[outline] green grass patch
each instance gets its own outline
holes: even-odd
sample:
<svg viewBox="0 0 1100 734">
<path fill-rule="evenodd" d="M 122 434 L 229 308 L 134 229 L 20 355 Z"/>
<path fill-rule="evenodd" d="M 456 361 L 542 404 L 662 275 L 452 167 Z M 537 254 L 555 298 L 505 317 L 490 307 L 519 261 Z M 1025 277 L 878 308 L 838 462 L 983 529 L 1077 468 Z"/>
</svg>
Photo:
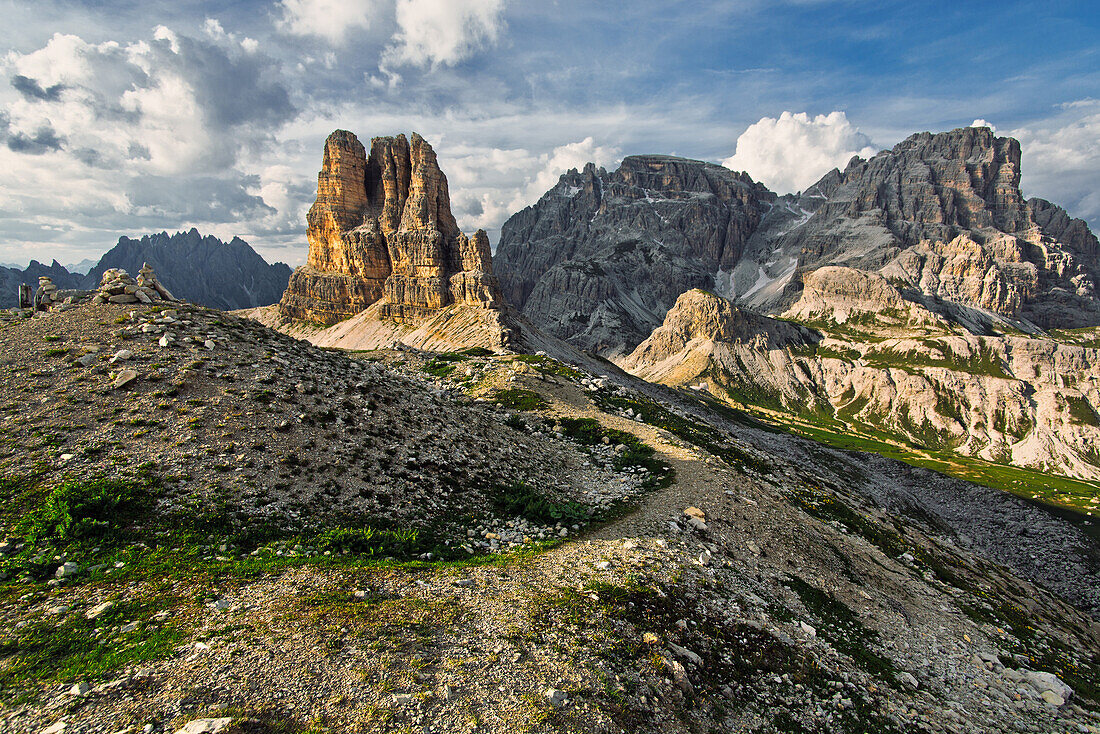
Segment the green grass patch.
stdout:
<svg viewBox="0 0 1100 734">
<path fill-rule="evenodd" d="M 148 598 L 136 601 L 121 601 L 95 620 L 88 620 L 80 613 L 69 613 L 60 624 L 48 618 L 17 629 L 12 629 L 0 637 L 0 659 L 6 659 L 6 663 L 0 670 L 0 699 L 29 700 L 35 686 L 43 682 L 72 682 L 97 679 L 137 662 L 165 657 L 184 639 L 184 632 L 172 623 L 155 623 L 147 621 L 153 613 L 178 603 L 179 599 Z M 138 629 L 128 633 L 121 633 L 113 628 L 132 620 L 142 622 Z"/>
<path fill-rule="evenodd" d="M 797 595 L 816 622 L 817 632 L 835 648 L 851 657 L 863 670 L 891 682 L 897 670 L 892 661 L 874 651 L 873 646 L 878 644 L 880 636 L 877 631 L 867 628 L 851 608 L 827 593 L 809 584 L 797 576 L 788 575 L 783 583 Z"/>
<path fill-rule="evenodd" d="M 616 470 L 621 471 L 629 467 L 644 467 L 648 473 L 643 481 L 643 489 L 650 490 L 671 486 L 675 479 L 675 471 L 665 463 L 655 457 L 655 450 L 633 434 L 615 429 L 608 429 L 594 419 L 563 418 L 559 420 L 564 435 L 584 445 L 591 446 L 602 444 L 613 446 L 625 446 L 623 450 L 619 451 L 612 460 L 612 465 Z"/>
<path fill-rule="evenodd" d="M 503 408 L 526 411 L 532 411 L 546 407 L 547 403 L 538 393 L 531 390 L 515 388 L 510 388 L 497 391 L 492 397 L 492 401 Z"/>
<path fill-rule="evenodd" d="M 521 517 L 542 525 L 585 523 L 593 519 L 593 514 L 590 508 L 581 503 L 568 501 L 555 501 L 542 492 L 526 484 L 518 483 L 497 488 L 492 497 L 494 509 L 504 517 Z"/>
<path fill-rule="evenodd" d="M 721 432 L 701 421 L 681 417 L 648 398 L 628 398 L 601 391 L 594 396 L 597 405 L 606 410 L 625 410 L 629 408 L 646 423 L 668 431 L 677 437 L 701 448 L 735 466 L 746 466 L 762 474 L 769 474 L 774 470 L 770 463 L 732 444 Z M 726 408 L 733 416 L 725 416 L 743 423 L 755 424 L 736 411 Z M 701 400 L 702 405 L 714 406 Z"/>
<path fill-rule="evenodd" d="M 1100 482 L 1081 480 L 1043 471 L 994 463 L 944 450 L 914 444 L 886 433 L 869 430 L 866 426 L 858 429 L 838 421 L 817 421 L 813 423 L 796 418 L 760 413 L 759 417 L 784 430 L 838 449 L 873 453 L 978 484 L 1010 492 L 1027 499 L 1035 499 L 1080 511 L 1094 510 L 1089 501 L 1100 494 Z"/>
<path fill-rule="evenodd" d="M 579 380 L 583 377 L 580 372 L 571 366 L 547 356 L 523 354 L 519 354 L 512 357 L 512 361 L 524 363 L 532 366 L 544 375 L 556 375 L 565 377 L 574 380 Z"/>
</svg>

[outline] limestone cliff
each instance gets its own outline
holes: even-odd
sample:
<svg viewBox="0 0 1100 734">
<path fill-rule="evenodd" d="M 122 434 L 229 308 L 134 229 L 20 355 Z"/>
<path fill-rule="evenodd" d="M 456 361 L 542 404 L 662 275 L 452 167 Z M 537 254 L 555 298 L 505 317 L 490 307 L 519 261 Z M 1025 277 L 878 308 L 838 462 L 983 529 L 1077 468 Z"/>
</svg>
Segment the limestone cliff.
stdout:
<svg viewBox="0 0 1100 734">
<path fill-rule="evenodd" d="M 880 274 L 903 299 L 969 328 L 999 319 L 1011 321 L 1019 331 L 1100 325 L 1100 244 L 1085 224 L 1043 199 L 1026 200 L 1020 190 L 1021 150 L 1017 140 L 995 136 L 989 128 L 963 128 L 942 133 L 918 133 L 867 160 L 854 157 L 844 170 L 832 170 L 806 191 L 778 197 L 746 176 L 707 163 L 666 156 L 629 156 L 613 174 L 591 165 L 569 172 L 535 205 L 515 214 L 503 227 L 496 260 L 505 295 L 543 330 L 610 357 L 628 352 L 656 327 L 680 294 L 693 288 L 705 288 L 761 313 L 780 314 L 798 301 L 812 272 L 828 266 L 858 280 L 849 287 L 836 276 L 828 281 L 845 292 L 865 285 L 859 273 Z M 866 313 L 886 311 L 891 305 L 883 302 Z"/>
<path fill-rule="evenodd" d="M 380 300 L 378 317 L 414 325 L 435 317 L 439 310 L 453 303 L 496 308 L 501 303 L 500 290 L 493 274 L 488 239 L 482 230 L 469 237 L 460 232 L 451 210 L 448 185 L 431 146 L 417 134 L 372 138 L 369 154 L 354 134 L 339 129 L 327 138 L 316 200 L 307 215 L 308 264 L 294 272 L 278 308 L 281 318 L 330 325 L 358 313 Z"/>
<path fill-rule="evenodd" d="M 800 274 L 828 265 L 880 272 L 898 287 L 939 301 L 1028 322 L 1043 328 L 1075 328 L 1100 324 L 1100 306 L 1094 286 L 1100 278 L 1100 245 L 1084 223 L 1042 199 L 1025 200 L 1020 190 L 1021 150 L 1017 140 L 995 136 L 989 128 L 962 128 L 939 134 L 919 133 L 867 160 L 854 158 L 843 172 L 831 171 L 819 185 L 830 190 L 804 221 L 770 240 L 771 258 L 793 257 Z M 765 297 L 743 292 L 731 294 L 756 307 L 781 311 L 799 297 L 797 287 Z"/>
<path fill-rule="evenodd" d="M 889 440 L 947 457 L 955 454 L 1091 480 L 1100 480 L 1100 339 L 1095 330 L 1052 338 L 1049 334 L 978 336 L 906 299 L 879 275 L 830 266 L 807 276 L 801 300 L 786 316 L 812 315 L 826 322 L 816 333 L 798 325 L 746 314 L 713 294 L 686 292 L 652 335 L 618 363 L 644 379 L 672 385 L 705 385 L 716 395 L 794 423 L 873 441 Z"/>
<path fill-rule="evenodd" d="M 737 262 L 776 196 L 745 174 L 735 173 L 715 164 L 669 156 L 629 156 L 611 173 L 592 164 L 566 172 L 538 203 L 519 212 L 503 225 L 496 261 L 505 297 L 541 328 L 580 347 L 610 355 L 628 352 L 657 326 L 680 294 L 693 288 L 713 288 L 715 272 Z"/>
</svg>

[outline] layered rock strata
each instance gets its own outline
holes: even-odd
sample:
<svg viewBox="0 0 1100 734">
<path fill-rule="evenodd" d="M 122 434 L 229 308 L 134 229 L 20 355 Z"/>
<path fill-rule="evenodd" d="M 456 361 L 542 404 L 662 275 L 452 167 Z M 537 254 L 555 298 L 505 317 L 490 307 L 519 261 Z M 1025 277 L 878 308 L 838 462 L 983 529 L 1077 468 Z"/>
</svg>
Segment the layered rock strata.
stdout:
<svg viewBox="0 0 1100 734">
<path fill-rule="evenodd" d="M 408 324 L 423 322 L 451 303 L 497 308 L 501 302 L 499 287 L 493 274 L 489 242 L 483 230 L 469 237 L 460 232 L 450 208 L 448 184 L 430 145 L 415 133 L 407 140 L 404 135 L 372 138 L 369 154 L 354 134 L 338 129 L 326 141 L 317 197 L 307 216 L 307 238 L 310 246 L 307 265 L 296 270 L 278 307 L 281 318 L 331 325 L 362 311 L 381 299 L 379 316 Z"/>
<path fill-rule="evenodd" d="M 1096 285 L 1100 278 L 1100 245 L 1083 221 L 1072 219 L 1064 210 L 1042 199 L 1025 200 L 1020 190 L 1021 150 L 1016 139 L 996 137 L 989 128 L 962 128 L 942 134 L 919 133 L 867 160 L 854 157 L 843 172 L 833 170 L 818 185 L 829 192 L 804 222 L 771 239 L 772 254 L 795 257 L 799 274 L 830 264 L 881 273 L 899 288 L 926 297 L 1032 323 L 1043 328 L 1074 328 L 1100 324 Z M 794 287 L 769 299 L 752 298 L 752 294 L 731 294 L 759 307 L 783 310 L 799 297 L 796 277 Z"/>
<path fill-rule="evenodd" d="M 1062 342 L 1045 335 L 980 336 L 957 328 L 952 322 L 906 299 L 878 274 L 827 266 L 806 278 L 802 299 L 785 316 L 826 324 L 816 333 L 798 325 L 746 313 L 715 295 L 696 290 L 682 295 L 661 326 L 619 364 L 637 376 L 671 385 L 706 386 L 713 394 L 743 405 L 787 415 L 822 428 L 920 446 L 922 451 L 942 451 L 1090 480 L 1100 480 L 1100 339 L 1095 328 Z"/>
<path fill-rule="evenodd" d="M 716 271 L 736 264 L 776 197 L 749 177 L 710 163 L 668 156 L 628 156 L 613 173 L 589 163 L 582 171 L 570 170 L 534 205 L 514 215 L 503 227 L 495 261 L 505 297 L 539 327 L 582 348 L 613 355 L 629 351 L 657 326 L 680 294 L 693 288 L 713 288 Z"/>
<path fill-rule="evenodd" d="M 880 274 L 904 300 L 984 332 L 983 323 L 1010 320 L 1020 331 L 1100 325 L 1100 244 L 1085 223 L 1043 199 L 1026 200 L 1020 190 L 1021 150 L 1017 140 L 997 137 L 987 128 L 963 128 L 943 133 L 919 133 L 867 160 L 854 157 L 844 170 L 832 170 L 806 191 L 779 197 L 744 175 L 708 163 L 664 156 L 631 156 L 612 174 L 592 165 L 568 172 L 537 204 L 514 215 L 503 227 L 496 261 L 505 296 L 544 331 L 610 357 L 628 352 L 659 324 L 680 293 L 695 288 L 706 288 L 760 313 L 780 314 L 798 301 L 811 272 L 826 267 L 841 267 L 828 281 L 843 293 L 865 286 L 858 273 Z M 893 304 L 883 302 L 868 312 L 888 310 Z M 839 275 L 855 276 L 856 282 L 846 286 Z"/>
</svg>

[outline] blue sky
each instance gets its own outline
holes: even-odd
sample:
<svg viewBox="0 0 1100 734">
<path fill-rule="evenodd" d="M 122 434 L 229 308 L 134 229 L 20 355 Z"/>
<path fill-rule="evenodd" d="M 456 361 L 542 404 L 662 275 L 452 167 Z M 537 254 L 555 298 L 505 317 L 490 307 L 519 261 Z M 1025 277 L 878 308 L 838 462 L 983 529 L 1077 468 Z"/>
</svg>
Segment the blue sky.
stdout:
<svg viewBox="0 0 1100 734">
<path fill-rule="evenodd" d="M 364 137 L 416 130 L 433 143 L 451 183 L 455 212 L 464 229 L 486 228 L 494 242 L 503 219 L 538 198 L 565 169 L 592 160 L 611 167 L 629 153 L 669 153 L 705 159 L 744 169 L 779 192 L 801 188 L 852 155 L 890 147 L 912 132 L 945 130 L 983 120 L 1024 143 L 1023 187 L 1100 226 L 1100 13 L 1087 2 L 834 2 L 827 0 L 603 3 L 577 0 L 272 0 L 235 3 L 0 1 L 0 126 L 0 261 L 94 259 L 121 236 L 196 226 L 205 233 L 243 237 L 268 257 L 299 265 L 305 258 L 304 214 L 312 200 L 323 139 L 338 126 Z"/>
</svg>

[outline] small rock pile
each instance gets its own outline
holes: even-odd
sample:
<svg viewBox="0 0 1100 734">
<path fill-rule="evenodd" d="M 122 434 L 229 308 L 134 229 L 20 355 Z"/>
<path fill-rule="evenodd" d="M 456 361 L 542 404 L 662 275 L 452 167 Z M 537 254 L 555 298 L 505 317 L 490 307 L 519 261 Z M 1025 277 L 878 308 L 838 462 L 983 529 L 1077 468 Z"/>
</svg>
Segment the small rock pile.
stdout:
<svg viewBox="0 0 1100 734">
<path fill-rule="evenodd" d="M 38 287 L 34 297 L 34 303 L 37 310 L 45 310 L 56 301 L 60 301 L 60 299 L 57 286 L 52 282 L 52 278 L 45 276 L 40 276 Z"/>
<path fill-rule="evenodd" d="M 144 263 L 136 279 L 129 275 L 124 269 L 114 268 L 106 270 L 103 274 L 94 301 L 98 303 L 108 302 L 125 304 L 134 303 L 151 303 L 162 300 L 173 301 L 178 300 L 157 280 L 154 270 L 148 263 Z"/>
</svg>

